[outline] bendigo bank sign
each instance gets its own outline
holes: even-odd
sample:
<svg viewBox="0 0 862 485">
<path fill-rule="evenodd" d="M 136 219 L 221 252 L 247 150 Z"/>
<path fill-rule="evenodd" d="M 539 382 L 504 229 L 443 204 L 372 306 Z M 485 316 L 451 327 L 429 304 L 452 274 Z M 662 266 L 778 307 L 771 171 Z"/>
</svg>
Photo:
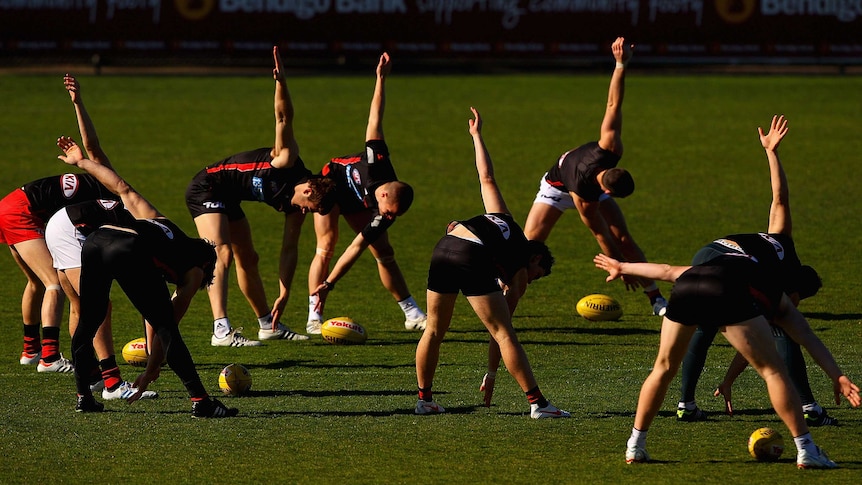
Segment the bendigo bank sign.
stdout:
<svg viewBox="0 0 862 485">
<path fill-rule="evenodd" d="M 672 62 L 724 60 L 802 59 L 848 63 L 862 63 L 862 0 L 401 0 L 0 0 L 0 57 L 100 53 L 148 55 L 153 57 L 182 54 L 216 56 L 266 53 L 274 43 L 282 45 L 286 56 L 337 56 L 377 54 L 382 51 L 419 57 L 558 58 L 606 58 L 611 40 L 621 34 L 638 44 L 638 58 Z"/>
</svg>

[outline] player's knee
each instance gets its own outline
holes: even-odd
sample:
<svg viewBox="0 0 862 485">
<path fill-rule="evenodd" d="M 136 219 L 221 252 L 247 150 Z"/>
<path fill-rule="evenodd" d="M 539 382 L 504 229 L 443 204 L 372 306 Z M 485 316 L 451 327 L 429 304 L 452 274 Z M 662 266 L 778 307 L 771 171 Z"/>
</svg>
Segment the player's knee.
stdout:
<svg viewBox="0 0 862 485">
<path fill-rule="evenodd" d="M 324 247 L 317 247 L 315 250 L 315 257 L 323 260 L 328 263 L 332 259 L 334 255 L 334 251 L 330 248 Z"/>
</svg>

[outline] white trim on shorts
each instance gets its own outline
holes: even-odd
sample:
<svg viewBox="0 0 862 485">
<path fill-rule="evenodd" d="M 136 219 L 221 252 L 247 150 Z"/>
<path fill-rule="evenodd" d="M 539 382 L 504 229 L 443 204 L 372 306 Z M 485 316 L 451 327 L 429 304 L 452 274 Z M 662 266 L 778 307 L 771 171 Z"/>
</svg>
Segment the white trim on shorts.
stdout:
<svg viewBox="0 0 862 485">
<path fill-rule="evenodd" d="M 575 208 L 574 201 L 570 193 L 559 189 L 549 184 L 546 179 L 547 172 L 541 177 L 539 189 L 533 202 L 535 204 L 542 204 L 549 205 L 562 212 L 566 210 Z M 609 199 L 611 196 L 604 192 L 599 198 L 599 202 Z"/>
<path fill-rule="evenodd" d="M 546 180 L 547 172 L 541 178 L 539 188 L 533 203 L 549 205 L 562 212 L 575 207 L 573 199 L 570 193 L 558 189 L 550 185 Z"/>
<path fill-rule="evenodd" d="M 81 251 L 83 243 L 86 238 L 80 233 L 71 221 L 65 207 L 54 214 L 49 220 L 46 226 L 45 233 L 45 241 L 52 256 L 54 269 L 63 270 L 77 268 L 81 268 Z"/>
</svg>

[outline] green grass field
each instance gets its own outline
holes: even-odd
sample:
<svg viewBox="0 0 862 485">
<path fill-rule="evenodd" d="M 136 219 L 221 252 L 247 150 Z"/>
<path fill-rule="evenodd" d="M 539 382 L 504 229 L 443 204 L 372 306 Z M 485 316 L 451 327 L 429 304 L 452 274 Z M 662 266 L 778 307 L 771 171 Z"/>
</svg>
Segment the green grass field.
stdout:
<svg viewBox="0 0 862 485">
<path fill-rule="evenodd" d="M 21 347 L 20 295 L 26 280 L 8 255 L 0 258 L 0 483 L 261 483 L 709 483 L 846 482 L 858 481 L 862 464 L 860 411 L 832 403 L 829 379 L 809 361 L 812 388 L 842 427 L 813 429 L 814 438 L 843 469 L 825 472 L 796 470 L 791 436 L 771 409 L 762 380 L 748 369 L 734 388 L 736 417 L 722 416 L 723 401 L 710 396 L 733 352 L 721 337 L 711 351 L 698 394 L 701 407 L 713 413 L 709 422 L 686 424 L 675 422 L 676 383 L 650 432 L 649 450 L 656 463 L 626 467 L 623 457 L 639 390 L 657 351 L 659 322 L 640 293 L 627 293 L 621 283 L 608 284 L 590 260 L 599 248 L 575 214 L 565 215 L 548 242 L 558 261 L 552 276 L 531 286 L 514 319 L 542 390 L 557 406 L 573 412 L 570 420 L 532 421 L 524 395 L 506 372 L 500 373 L 492 408 L 484 409 L 478 386 L 484 372 L 487 332 L 461 299 L 434 383 L 435 397 L 449 412 L 440 416 L 416 417 L 414 353 L 419 334 L 403 330 L 401 312 L 380 284 L 372 257 L 365 255 L 329 298 L 327 316 L 348 315 L 364 325 L 371 336 L 366 346 L 334 347 L 317 338 L 307 342 L 271 342 L 260 348 L 211 348 L 211 315 L 206 294 L 199 294 L 180 326 L 204 381 L 216 395 L 218 370 L 233 361 L 246 365 L 254 376 L 253 392 L 248 397 L 223 399 L 241 413 L 229 420 L 192 420 L 185 388 L 168 368 L 150 388 L 160 392 L 158 400 L 137 403 L 107 402 L 104 414 L 75 414 L 73 377 L 39 374 L 17 362 Z M 705 242 L 724 234 L 765 230 L 770 196 L 766 160 L 755 131 L 779 112 L 789 117 L 791 130 L 780 150 L 790 184 L 797 247 L 802 260 L 818 269 L 826 286 L 801 308 L 850 378 L 862 383 L 859 248 L 862 244 L 859 214 L 862 95 L 861 77 L 751 76 L 671 76 L 643 74 L 634 69 L 629 73 L 624 109 L 625 166 L 637 179 L 636 193 L 620 202 L 633 235 L 652 261 L 685 264 Z M 423 305 L 425 276 L 431 251 L 449 221 L 482 212 L 467 124 L 471 104 L 484 115 L 484 133 L 504 196 L 517 219 L 523 223 L 542 173 L 567 149 L 596 138 L 606 99 L 608 75 L 400 76 L 396 67 L 387 85 L 386 135 L 399 177 L 417 188 L 414 206 L 389 232 L 414 297 Z M 272 144 L 272 81 L 264 69 L 259 77 L 80 77 L 86 103 L 115 168 L 174 222 L 196 234 L 182 197 L 187 183 L 200 168 L 235 152 Z M 78 137 L 74 114 L 59 71 L 54 76 L 1 76 L 0 190 L 4 194 L 33 179 L 64 172 L 54 141 L 62 134 Z M 316 170 L 330 157 L 361 151 L 373 81 L 371 66 L 367 76 L 289 78 L 296 109 L 296 130 L 305 164 Z M 264 205 L 243 204 L 251 223 L 270 300 L 274 298 L 282 216 Z M 306 269 L 314 250 L 313 228 L 307 220 L 293 294 L 282 322 L 302 331 L 306 314 Z M 747 435 L 760 426 L 778 427 L 789 450 L 778 464 L 757 464 L 746 452 Z M 590 323 L 575 314 L 575 303 L 583 294 L 603 292 L 620 299 L 625 312 L 620 322 Z M 143 333 L 139 318 L 118 288 L 114 290 L 116 348 Z M 232 322 L 256 336 L 256 322 L 234 281 L 229 292 Z M 137 370 L 123 364 L 124 377 L 132 381 Z M 344 225 L 339 249 L 350 239 Z M 66 330 L 60 343 L 69 356 Z"/>
</svg>

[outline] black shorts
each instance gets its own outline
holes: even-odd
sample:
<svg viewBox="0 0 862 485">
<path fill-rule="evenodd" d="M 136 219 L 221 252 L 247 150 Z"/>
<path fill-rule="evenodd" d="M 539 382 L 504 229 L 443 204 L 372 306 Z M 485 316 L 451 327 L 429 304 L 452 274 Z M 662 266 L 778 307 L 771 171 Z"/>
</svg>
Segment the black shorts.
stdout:
<svg viewBox="0 0 862 485">
<path fill-rule="evenodd" d="M 231 222 L 242 219 L 246 217 L 240 206 L 240 201 L 226 194 L 216 186 L 214 186 L 208 176 L 206 169 L 203 169 L 195 175 L 186 190 L 186 205 L 193 219 L 200 215 L 212 213 L 226 214 Z"/>
<path fill-rule="evenodd" d="M 694 266 L 679 277 L 671 293 L 667 308 L 666 318 L 684 325 L 721 326 L 742 322 L 763 314 L 763 309 L 750 291 L 753 272 L 757 270 L 756 263 L 740 259 L 739 263 Z"/>
<path fill-rule="evenodd" d="M 487 248 L 479 244 L 453 236 L 445 236 L 438 242 L 433 251 L 428 274 L 428 290 L 443 294 L 449 294 L 461 292 L 466 296 L 480 296 L 502 291 L 497 282 L 499 272 Z"/>
</svg>

